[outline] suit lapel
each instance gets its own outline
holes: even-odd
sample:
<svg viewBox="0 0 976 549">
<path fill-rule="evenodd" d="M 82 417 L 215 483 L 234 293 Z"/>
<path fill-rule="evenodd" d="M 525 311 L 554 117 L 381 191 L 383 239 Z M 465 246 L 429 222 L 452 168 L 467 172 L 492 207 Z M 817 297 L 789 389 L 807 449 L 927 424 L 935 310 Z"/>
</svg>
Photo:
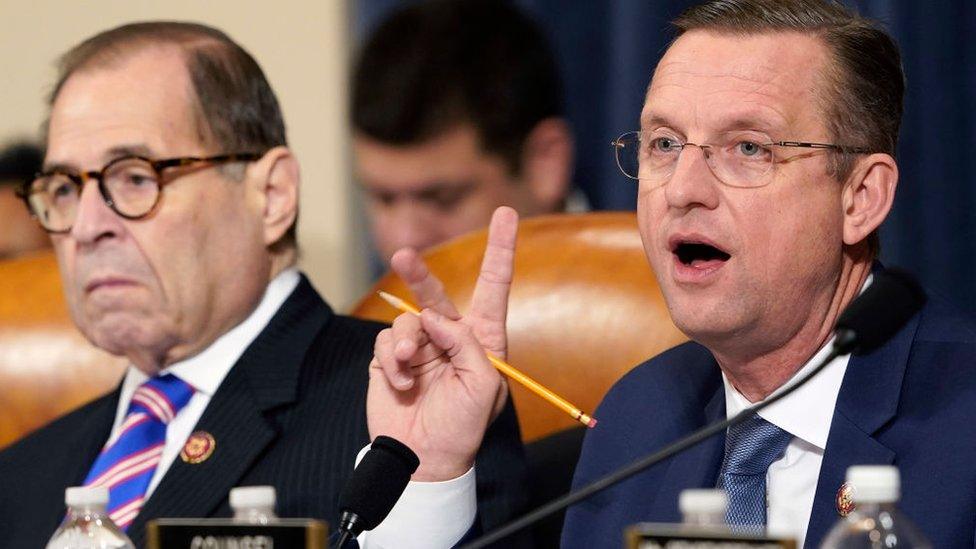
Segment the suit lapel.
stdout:
<svg viewBox="0 0 976 549">
<path fill-rule="evenodd" d="M 82 429 L 71 431 L 70 436 L 73 440 L 65 442 L 65 448 L 78 449 L 64 455 L 69 458 L 65 470 L 66 474 L 67 486 L 80 486 L 109 438 L 114 421 L 121 390 L 121 383 L 113 392 L 94 403 L 95 409 L 85 417 L 85 423 Z"/>
<path fill-rule="evenodd" d="M 137 546 L 143 544 L 145 520 L 160 517 L 210 517 L 226 499 L 229 492 L 278 434 L 266 411 L 292 403 L 297 398 L 300 372 L 305 354 L 313 339 L 333 314 L 303 276 L 298 286 L 269 324 L 251 344 L 229 373 L 212 398 L 194 430 L 208 432 L 216 442 L 212 456 L 200 463 L 192 464 L 176 458 L 128 532 Z"/>
<path fill-rule="evenodd" d="M 44 469 L 48 471 L 57 471 L 60 476 L 44 479 L 45 482 L 51 481 L 52 490 L 42 489 L 37 491 L 34 486 L 24 486 L 25 491 L 34 491 L 37 495 L 31 500 L 38 503 L 35 513 L 40 517 L 50 517 L 40 530 L 47 535 L 52 534 L 65 516 L 64 497 L 64 488 L 74 486 L 81 486 L 89 470 L 109 437 L 114 420 L 121 388 L 117 387 L 115 391 L 90 404 L 92 410 L 78 418 L 61 430 L 63 434 L 62 446 L 72 451 L 51 453 L 47 458 L 52 462 Z"/>
<path fill-rule="evenodd" d="M 692 488 L 714 488 L 724 452 L 725 432 L 713 436 L 677 455 L 671 459 L 654 500 L 650 516 L 657 517 L 666 522 L 682 522 L 677 504 L 681 490 Z M 705 425 L 721 420 L 725 414 L 725 401 L 723 384 L 719 383 L 717 389 L 704 408 L 705 414 L 687 428 L 688 433 Z"/>
<path fill-rule="evenodd" d="M 805 547 L 817 547 L 826 533 L 840 517 L 836 509 L 836 494 L 844 481 L 848 467 L 859 464 L 892 464 L 896 456 L 894 452 L 873 438 L 875 433 L 895 416 L 905 371 L 919 321 L 917 314 L 893 337 L 884 345 L 868 355 L 852 355 L 850 359 L 838 397 L 820 473 L 805 543 Z"/>
</svg>

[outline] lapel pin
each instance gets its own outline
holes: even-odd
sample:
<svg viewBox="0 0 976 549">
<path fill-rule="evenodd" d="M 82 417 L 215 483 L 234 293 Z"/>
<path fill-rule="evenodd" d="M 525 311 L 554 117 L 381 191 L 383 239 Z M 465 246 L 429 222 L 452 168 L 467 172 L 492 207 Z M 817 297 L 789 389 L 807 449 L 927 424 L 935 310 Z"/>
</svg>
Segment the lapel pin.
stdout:
<svg viewBox="0 0 976 549">
<path fill-rule="evenodd" d="M 181 459 L 186 463 L 193 464 L 197 464 L 207 460 L 213 453 L 215 449 L 216 442 L 213 436 L 209 433 L 205 431 L 196 431 L 189 436 L 180 454 Z"/>
<path fill-rule="evenodd" d="M 848 516 L 855 508 L 853 497 L 854 488 L 848 483 L 844 482 L 838 490 L 836 496 L 836 506 L 838 514 L 842 517 Z"/>
</svg>

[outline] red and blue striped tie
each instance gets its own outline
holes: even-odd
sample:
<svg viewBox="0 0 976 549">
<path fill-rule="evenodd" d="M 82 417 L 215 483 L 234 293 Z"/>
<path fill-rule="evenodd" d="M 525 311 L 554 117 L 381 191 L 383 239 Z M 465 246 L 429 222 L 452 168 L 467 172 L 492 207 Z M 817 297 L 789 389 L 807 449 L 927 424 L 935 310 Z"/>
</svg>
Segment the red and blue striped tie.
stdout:
<svg viewBox="0 0 976 549">
<path fill-rule="evenodd" d="M 165 442 L 167 425 L 186 404 L 194 392 L 193 387 L 171 374 L 150 379 L 137 388 L 133 396 L 126 416 L 117 433 L 109 440 L 84 481 L 85 486 L 106 486 L 110 494 L 108 508 L 109 517 L 123 530 L 131 524 L 143 506 L 145 492 L 161 459 Z"/>
</svg>

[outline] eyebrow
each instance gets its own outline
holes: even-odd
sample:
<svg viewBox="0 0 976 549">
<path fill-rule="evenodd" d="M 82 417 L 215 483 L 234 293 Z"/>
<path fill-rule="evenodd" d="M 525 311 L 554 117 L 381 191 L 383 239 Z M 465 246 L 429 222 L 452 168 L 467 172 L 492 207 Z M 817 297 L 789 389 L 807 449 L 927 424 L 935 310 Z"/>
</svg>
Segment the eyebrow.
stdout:
<svg viewBox="0 0 976 549">
<path fill-rule="evenodd" d="M 434 200 L 446 193 L 452 194 L 457 197 L 463 197 L 473 191 L 477 184 L 473 181 L 466 181 L 458 183 L 444 183 L 432 185 L 418 190 L 413 191 L 410 193 L 415 199 L 422 200 Z"/>
<path fill-rule="evenodd" d="M 646 117 L 641 115 L 640 122 L 640 129 L 644 130 L 651 127 L 663 126 L 673 128 L 673 124 L 668 119 L 661 115 L 653 115 Z"/>
<path fill-rule="evenodd" d="M 44 174 L 54 172 L 75 172 L 77 171 L 72 164 L 68 163 L 58 162 L 53 163 L 45 162 L 39 171 L 39 173 Z"/>
<path fill-rule="evenodd" d="M 142 157 L 153 158 L 153 154 L 148 145 L 140 143 L 121 145 L 113 147 L 105 153 L 106 163 L 110 162 L 118 158 L 129 156 L 138 156 Z M 76 172 L 80 171 L 75 164 L 68 162 L 60 162 L 48 163 L 46 160 L 42 167 L 42 173 L 58 171 Z"/>
<path fill-rule="evenodd" d="M 396 200 L 409 200 L 429 203 L 444 200 L 460 200 L 472 194 L 476 190 L 477 182 L 473 181 L 466 181 L 462 182 L 439 182 L 430 184 L 417 189 L 403 190 L 380 187 L 365 187 L 365 191 L 369 196 L 385 200 L 389 199 Z"/>
<path fill-rule="evenodd" d="M 749 130 L 758 130 L 767 133 L 778 130 L 784 130 L 776 124 L 760 117 L 742 117 L 736 116 L 725 121 L 721 126 L 724 131 Z"/>
<path fill-rule="evenodd" d="M 107 152 L 107 156 L 110 160 L 126 156 L 137 156 L 152 157 L 152 151 L 147 145 L 139 143 L 141 144 L 132 144 L 113 147 Z"/>
<path fill-rule="evenodd" d="M 405 195 L 414 197 L 447 191 L 466 190 L 474 187 L 477 182 L 467 179 L 462 179 L 450 181 L 439 179 L 424 184 L 412 189 L 402 189 L 388 186 L 381 183 L 372 182 L 361 180 L 363 186 L 367 192 L 380 194 L 384 193 L 389 194 Z"/>
</svg>

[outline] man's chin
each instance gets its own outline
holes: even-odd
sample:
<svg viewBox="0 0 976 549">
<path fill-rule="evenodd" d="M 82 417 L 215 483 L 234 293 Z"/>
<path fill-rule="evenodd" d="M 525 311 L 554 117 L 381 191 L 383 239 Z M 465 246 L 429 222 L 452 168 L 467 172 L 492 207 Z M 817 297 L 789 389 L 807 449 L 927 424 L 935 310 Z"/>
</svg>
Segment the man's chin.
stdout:
<svg viewBox="0 0 976 549">
<path fill-rule="evenodd" d="M 158 335 L 160 330 L 153 330 L 142 321 L 113 314 L 112 318 L 103 319 L 82 330 L 93 345 L 111 354 L 119 356 L 129 356 L 134 349 L 142 350 L 157 348 L 163 344 L 162 339 Z"/>
<path fill-rule="evenodd" d="M 720 307 L 706 299 L 692 299 L 681 300 L 669 308 L 672 319 L 675 325 L 680 331 L 693 340 L 707 346 L 711 343 L 721 342 L 735 336 L 741 328 L 741 323 L 737 317 L 736 313 L 741 311 L 728 310 L 728 307 Z"/>
</svg>

